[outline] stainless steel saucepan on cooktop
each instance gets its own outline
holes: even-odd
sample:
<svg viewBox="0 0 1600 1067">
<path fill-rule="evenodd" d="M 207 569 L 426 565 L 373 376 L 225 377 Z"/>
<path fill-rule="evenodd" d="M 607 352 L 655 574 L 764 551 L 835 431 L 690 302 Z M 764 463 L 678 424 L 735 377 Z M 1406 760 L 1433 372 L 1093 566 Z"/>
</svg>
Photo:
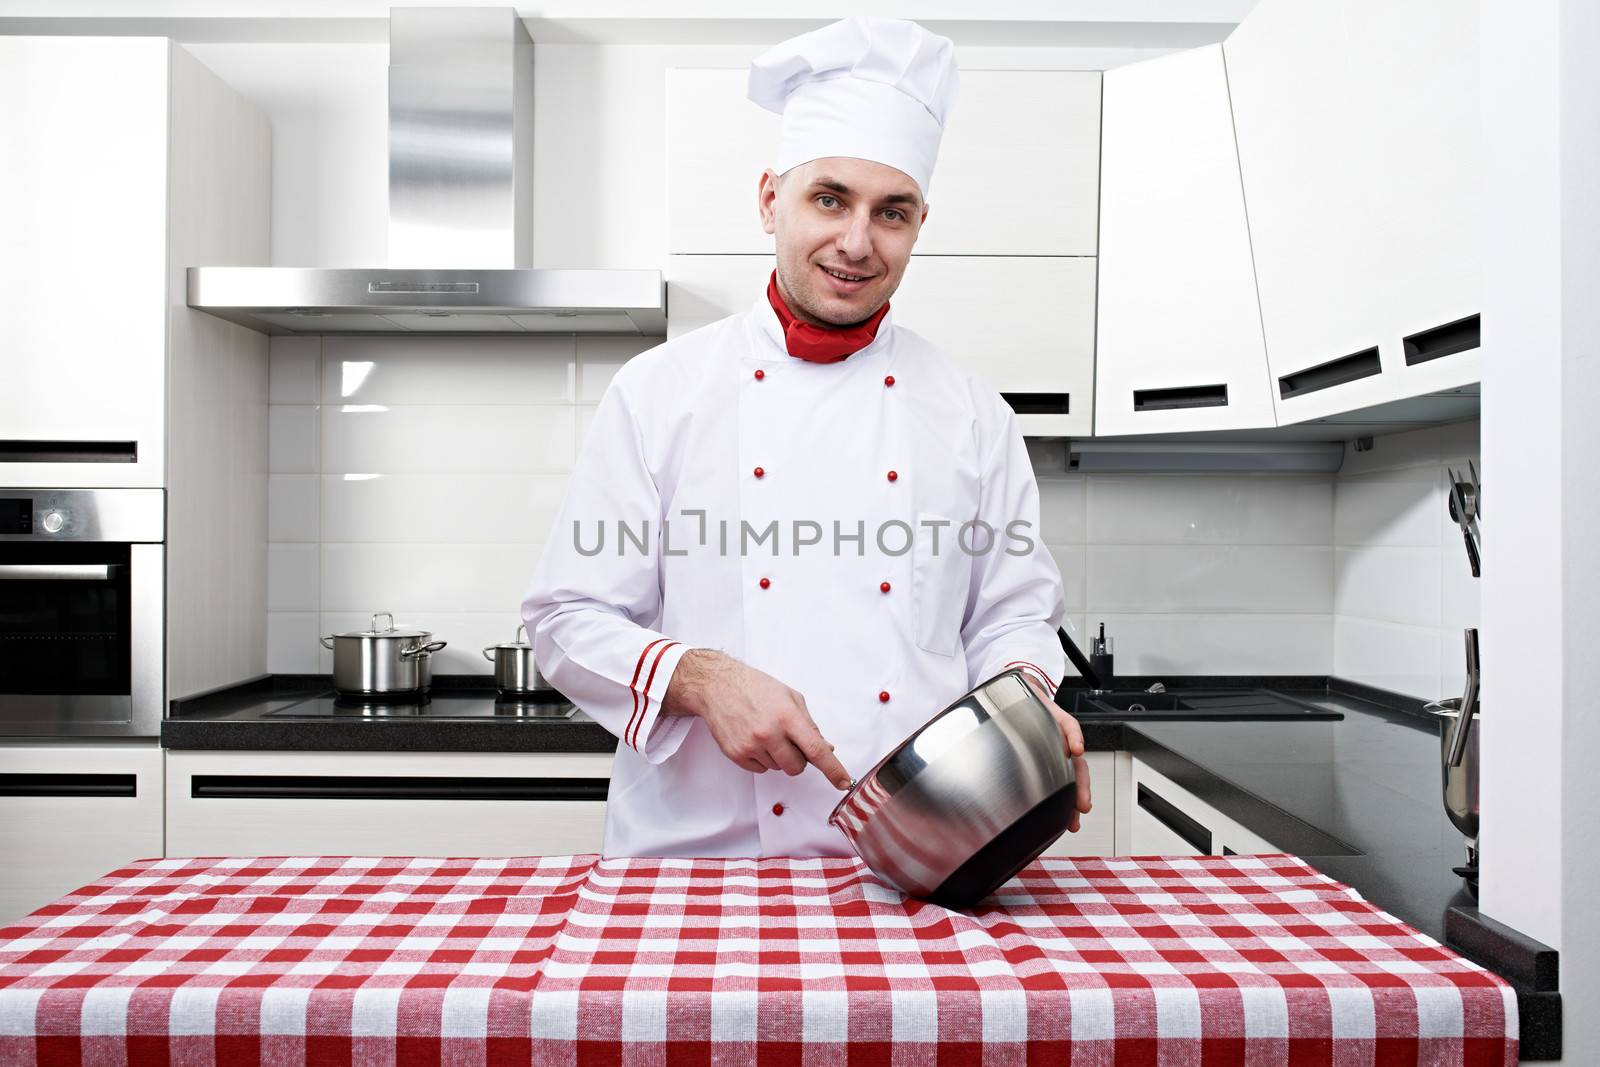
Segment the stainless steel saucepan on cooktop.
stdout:
<svg viewBox="0 0 1600 1067">
<path fill-rule="evenodd" d="M 373 614 L 370 629 L 323 636 L 320 642 L 334 653 L 333 679 L 335 688 L 341 696 L 360 698 L 424 698 L 431 681 L 431 656 L 448 645 L 446 641 L 433 641 L 431 631 L 395 626 L 392 613 Z M 387 619 L 387 626 L 380 629 L 379 619 Z"/>
</svg>

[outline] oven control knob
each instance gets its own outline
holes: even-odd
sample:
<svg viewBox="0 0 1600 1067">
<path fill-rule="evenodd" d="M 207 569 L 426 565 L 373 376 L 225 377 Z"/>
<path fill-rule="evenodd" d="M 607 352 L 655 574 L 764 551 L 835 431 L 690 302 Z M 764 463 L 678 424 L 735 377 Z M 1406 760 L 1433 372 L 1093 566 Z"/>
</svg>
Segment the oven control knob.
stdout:
<svg viewBox="0 0 1600 1067">
<path fill-rule="evenodd" d="M 57 533 L 61 531 L 65 524 L 64 516 L 58 511 L 50 511 L 43 516 L 42 523 L 44 530 L 50 533 Z"/>
</svg>

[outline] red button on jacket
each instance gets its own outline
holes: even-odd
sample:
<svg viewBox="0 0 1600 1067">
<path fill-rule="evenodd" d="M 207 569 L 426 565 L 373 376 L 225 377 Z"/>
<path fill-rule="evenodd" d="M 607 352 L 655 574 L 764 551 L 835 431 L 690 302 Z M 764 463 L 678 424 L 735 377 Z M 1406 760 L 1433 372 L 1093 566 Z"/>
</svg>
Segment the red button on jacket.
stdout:
<svg viewBox="0 0 1600 1067">
<path fill-rule="evenodd" d="M 784 805 L 780 802 L 773 805 L 771 810 L 775 816 L 781 816 L 784 811 Z"/>
<path fill-rule="evenodd" d="M 885 690 L 886 691 L 879 691 L 878 698 L 880 702 L 885 703 L 890 700 L 890 696 L 889 692 Z"/>
<path fill-rule="evenodd" d="M 759 586 L 763 589 L 769 588 L 770 584 L 770 580 L 766 577 L 762 577 L 759 581 Z"/>
<path fill-rule="evenodd" d="M 887 375 L 884 380 L 885 387 L 892 387 L 895 383 L 895 379 L 893 375 Z"/>
<path fill-rule="evenodd" d="M 880 582 L 880 591 L 883 593 L 887 593 L 891 590 L 891 585 L 888 581 Z"/>
<path fill-rule="evenodd" d="M 898 476 L 897 472 L 894 470 L 887 471 L 887 477 L 890 482 L 893 482 L 897 480 Z M 758 477 L 759 475 L 759 467 L 758 469 Z"/>
<path fill-rule="evenodd" d="M 764 468 L 760 466 L 754 467 L 753 473 L 756 478 L 762 478 L 764 475 Z"/>
<path fill-rule="evenodd" d="M 754 372 L 755 379 L 760 380 L 764 379 L 765 373 L 763 369 L 756 369 Z"/>
</svg>

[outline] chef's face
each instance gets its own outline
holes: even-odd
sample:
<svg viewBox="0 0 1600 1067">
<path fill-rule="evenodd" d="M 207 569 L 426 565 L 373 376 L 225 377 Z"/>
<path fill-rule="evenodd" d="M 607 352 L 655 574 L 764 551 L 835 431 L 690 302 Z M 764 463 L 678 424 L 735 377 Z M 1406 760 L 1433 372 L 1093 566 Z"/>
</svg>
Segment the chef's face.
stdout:
<svg viewBox="0 0 1600 1067">
<path fill-rule="evenodd" d="M 851 157 L 827 157 L 799 165 L 779 176 L 769 169 L 761 177 L 758 201 L 765 231 L 775 235 L 778 283 L 788 306 L 803 320 L 819 324 L 846 325 L 866 320 L 887 302 L 898 287 L 928 210 L 916 183 L 904 173 L 887 165 Z"/>
</svg>

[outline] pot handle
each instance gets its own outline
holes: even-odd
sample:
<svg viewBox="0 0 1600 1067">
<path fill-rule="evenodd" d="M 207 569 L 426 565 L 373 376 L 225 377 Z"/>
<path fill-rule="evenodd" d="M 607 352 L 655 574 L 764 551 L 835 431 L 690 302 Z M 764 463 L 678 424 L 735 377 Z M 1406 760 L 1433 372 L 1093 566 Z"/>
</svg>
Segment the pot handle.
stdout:
<svg viewBox="0 0 1600 1067">
<path fill-rule="evenodd" d="M 323 647 L 329 650 L 333 650 L 332 639 L 332 635 L 328 636 L 322 636 L 318 638 Z"/>
<path fill-rule="evenodd" d="M 395 629 L 394 618 L 393 614 L 388 612 L 380 612 L 372 615 L 371 620 L 371 628 L 374 632 L 378 631 L 377 622 L 377 618 L 384 618 L 388 619 L 388 626 L 384 629 L 389 630 Z"/>
<path fill-rule="evenodd" d="M 488 661 L 493 662 L 495 658 L 490 654 L 495 646 L 486 646 L 482 651 L 483 658 Z"/>
<path fill-rule="evenodd" d="M 1454 718 L 1459 716 L 1461 701 L 1461 697 L 1451 697 L 1445 699 L 1424 704 L 1424 710 L 1436 716 L 1447 718 Z"/>
<path fill-rule="evenodd" d="M 517 635 L 519 642 L 527 640 L 526 624 L 520 624 L 517 633 Z"/>
<path fill-rule="evenodd" d="M 407 659 L 426 658 L 448 646 L 446 641 L 436 641 L 429 644 L 399 651 L 400 659 Z"/>
</svg>

